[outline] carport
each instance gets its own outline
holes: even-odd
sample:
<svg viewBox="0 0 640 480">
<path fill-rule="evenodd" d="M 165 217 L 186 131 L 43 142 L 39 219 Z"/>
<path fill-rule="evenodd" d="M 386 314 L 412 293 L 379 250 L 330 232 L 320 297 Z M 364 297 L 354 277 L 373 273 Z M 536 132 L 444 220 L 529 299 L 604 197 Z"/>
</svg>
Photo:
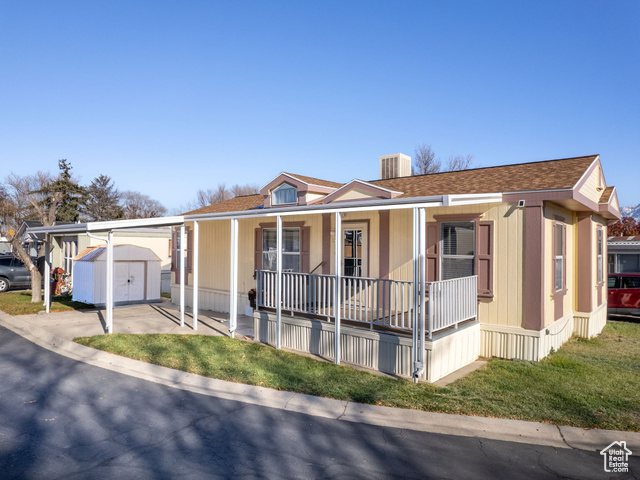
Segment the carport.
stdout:
<svg viewBox="0 0 640 480">
<path fill-rule="evenodd" d="M 113 231 L 145 227 L 171 227 L 180 226 L 182 235 L 184 236 L 184 217 L 180 216 L 158 218 L 80 223 L 68 225 L 61 225 L 29 228 L 30 233 L 45 233 L 45 279 L 50 278 L 52 259 L 51 243 L 53 238 L 74 234 L 86 234 L 105 243 L 106 255 L 104 274 L 104 302 L 106 313 L 105 323 L 107 332 L 113 333 L 114 279 L 114 254 Z M 185 257 L 184 242 L 180 242 L 179 264 L 180 268 L 180 326 L 185 326 Z M 51 297 L 50 282 L 44 281 L 44 302 L 46 313 L 50 312 Z M 197 301 L 195 299 L 193 313 L 193 329 L 197 330 Z M 95 232 L 107 232 L 107 237 L 96 236 Z"/>
</svg>

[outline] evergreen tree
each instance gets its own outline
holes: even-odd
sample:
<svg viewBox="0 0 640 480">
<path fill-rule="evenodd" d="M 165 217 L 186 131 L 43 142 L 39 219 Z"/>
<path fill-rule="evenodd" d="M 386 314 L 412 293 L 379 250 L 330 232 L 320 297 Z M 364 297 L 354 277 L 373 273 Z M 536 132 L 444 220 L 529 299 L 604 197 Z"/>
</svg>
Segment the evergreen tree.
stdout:
<svg viewBox="0 0 640 480">
<path fill-rule="evenodd" d="M 55 217 L 55 222 L 73 223 L 78 221 L 80 209 L 84 203 L 86 198 L 86 190 L 76 182 L 71 173 L 72 168 L 71 164 L 65 159 L 60 159 L 59 164 L 60 172 L 57 179 L 51 182 L 43 188 L 36 192 L 46 196 L 45 203 L 47 207 L 51 203 L 52 197 L 58 199 Z"/>
<path fill-rule="evenodd" d="M 94 221 L 99 221 L 116 220 L 124 218 L 124 210 L 119 204 L 120 198 L 120 194 L 112 182 L 110 177 L 102 174 L 95 178 L 87 189 L 86 201 L 83 208 L 83 213 L 87 220 Z"/>
</svg>

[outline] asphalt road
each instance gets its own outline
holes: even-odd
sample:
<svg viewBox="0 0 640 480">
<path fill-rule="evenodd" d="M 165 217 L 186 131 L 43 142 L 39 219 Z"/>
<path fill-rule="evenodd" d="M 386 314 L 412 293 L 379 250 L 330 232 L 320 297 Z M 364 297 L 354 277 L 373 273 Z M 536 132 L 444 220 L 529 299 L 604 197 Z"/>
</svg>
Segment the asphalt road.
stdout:
<svg viewBox="0 0 640 480">
<path fill-rule="evenodd" d="M 345 422 L 205 396 L 157 384 L 81 363 L 37 346 L 0 326 L 0 479 L 117 479 L 284 478 L 404 478 L 518 479 L 571 478 L 606 478 L 602 457 L 596 452 L 555 448 L 475 438 L 426 433 Z M 640 460 L 633 456 L 630 475 L 613 475 L 609 478 L 640 478 Z"/>
</svg>

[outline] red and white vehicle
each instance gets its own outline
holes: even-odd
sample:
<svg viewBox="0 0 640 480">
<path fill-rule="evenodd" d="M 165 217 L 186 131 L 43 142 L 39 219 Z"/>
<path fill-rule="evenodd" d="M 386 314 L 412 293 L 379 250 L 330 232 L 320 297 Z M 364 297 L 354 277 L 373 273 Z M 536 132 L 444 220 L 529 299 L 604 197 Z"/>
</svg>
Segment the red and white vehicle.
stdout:
<svg viewBox="0 0 640 480">
<path fill-rule="evenodd" d="M 609 274 L 608 279 L 608 314 L 621 314 L 640 315 L 640 273 L 621 273 L 617 274 Z"/>
</svg>

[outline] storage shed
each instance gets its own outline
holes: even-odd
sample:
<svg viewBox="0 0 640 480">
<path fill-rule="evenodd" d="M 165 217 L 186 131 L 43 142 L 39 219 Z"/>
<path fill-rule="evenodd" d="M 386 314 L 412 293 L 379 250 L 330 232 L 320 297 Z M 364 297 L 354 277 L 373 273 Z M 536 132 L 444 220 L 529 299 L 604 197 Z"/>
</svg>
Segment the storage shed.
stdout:
<svg viewBox="0 0 640 480">
<path fill-rule="evenodd" d="M 113 276 L 114 292 L 114 304 L 120 304 L 139 303 L 160 301 L 161 269 L 161 260 L 151 249 L 131 245 L 115 245 L 113 249 L 114 265 Z M 106 302 L 106 269 L 107 249 L 105 245 L 86 248 L 74 258 L 73 279 L 73 300 L 103 306 Z"/>
</svg>

